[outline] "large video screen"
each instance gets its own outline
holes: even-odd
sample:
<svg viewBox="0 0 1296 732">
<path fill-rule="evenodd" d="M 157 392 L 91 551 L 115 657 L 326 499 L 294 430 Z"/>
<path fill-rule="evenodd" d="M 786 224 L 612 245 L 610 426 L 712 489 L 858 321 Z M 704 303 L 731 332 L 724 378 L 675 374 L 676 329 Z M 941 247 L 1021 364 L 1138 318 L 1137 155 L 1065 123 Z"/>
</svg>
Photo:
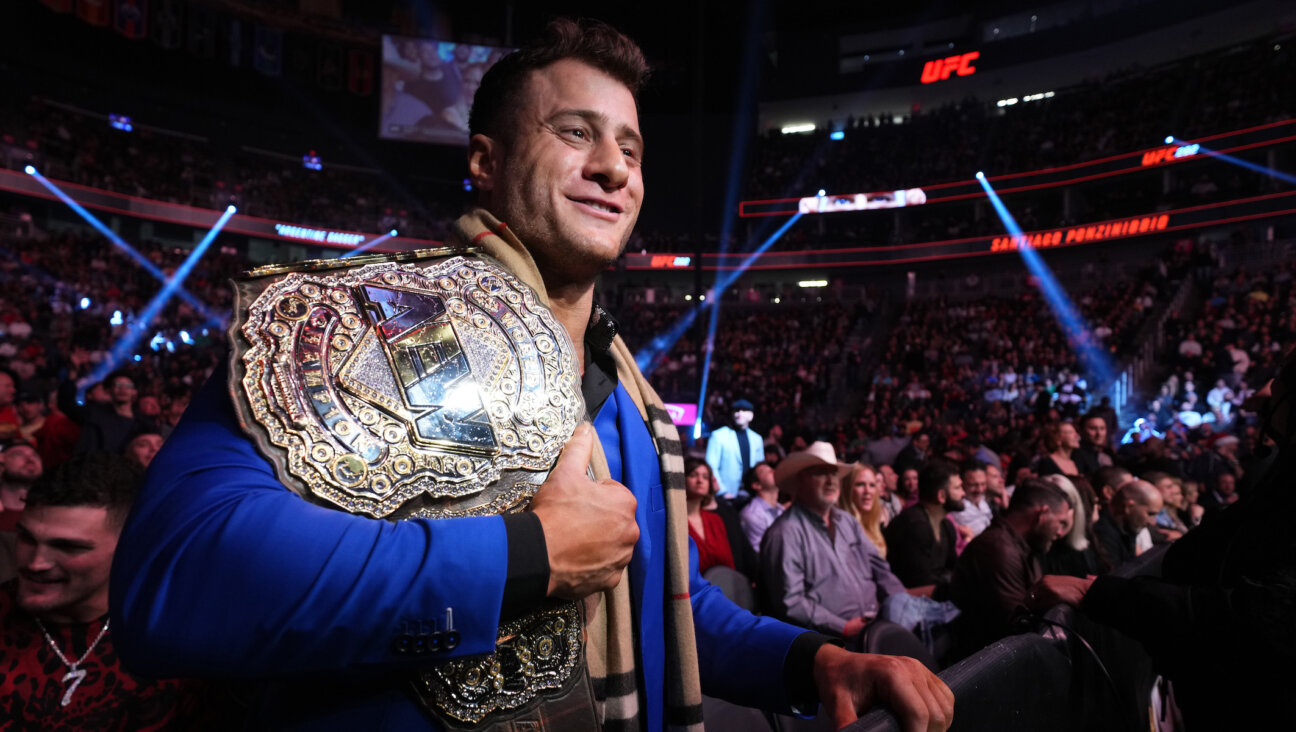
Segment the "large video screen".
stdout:
<svg viewBox="0 0 1296 732">
<path fill-rule="evenodd" d="M 384 139 L 463 145 L 467 144 L 469 109 L 474 95 L 486 70 L 513 49 L 443 42 L 424 39 L 385 35 L 383 39 L 382 84 L 379 136 Z"/>
</svg>

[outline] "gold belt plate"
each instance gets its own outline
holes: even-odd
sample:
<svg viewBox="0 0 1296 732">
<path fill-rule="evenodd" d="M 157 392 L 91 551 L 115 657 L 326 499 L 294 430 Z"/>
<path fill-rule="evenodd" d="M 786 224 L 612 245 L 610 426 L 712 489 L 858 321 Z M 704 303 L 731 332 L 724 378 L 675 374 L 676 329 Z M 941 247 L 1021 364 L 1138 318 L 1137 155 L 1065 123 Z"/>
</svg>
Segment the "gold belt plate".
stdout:
<svg viewBox="0 0 1296 732">
<path fill-rule="evenodd" d="M 328 269 L 316 262 L 239 282 L 241 323 L 235 326 L 235 374 L 241 409 L 254 425 L 251 432 L 289 487 L 318 502 L 374 518 L 445 517 L 497 514 L 521 509 L 543 481 L 585 411 L 579 388 L 579 369 L 569 336 L 531 289 L 493 260 L 482 256 L 434 256 L 427 260 L 370 262 Z"/>
</svg>

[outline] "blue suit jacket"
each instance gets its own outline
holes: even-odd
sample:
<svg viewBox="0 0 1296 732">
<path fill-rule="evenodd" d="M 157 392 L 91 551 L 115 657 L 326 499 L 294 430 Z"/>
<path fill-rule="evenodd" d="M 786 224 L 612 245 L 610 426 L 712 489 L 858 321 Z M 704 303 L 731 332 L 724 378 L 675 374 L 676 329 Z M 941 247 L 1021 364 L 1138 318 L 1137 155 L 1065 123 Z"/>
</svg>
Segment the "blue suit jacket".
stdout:
<svg viewBox="0 0 1296 732">
<path fill-rule="evenodd" d="M 727 426 L 713 431 L 708 439 L 706 455 L 707 462 L 715 472 L 715 476 L 720 486 L 719 494 L 731 497 L 736 496 L 741 486 L 742 477 L 748 467 L 743 465 L 737 431 Z M 747 435 L 749 442 L 751 466 L 764 460 L 764 447 L 763 438 L 753 430 L 747 429 Z"/>
<path fill-rule="evenodd" d="M 356 516 L 310 504 L 281 485 L 272 469 L 238 427 L 220 369 L 195 399 L 179 427 L 153 461 L 141 493 L 124 528 L 113 565 L 110 601 L 115 643 L 131 671 L 153 677 L 216 677 L 258 679 L 253 710 L 259 721 L 279 729 L 427 729 L 436 727 L 406 692 L 409 672 L 448 657 L 492 652 L 507 573 L 507 537 L 501 517 L 387 522 Z M 635 492 L 641 535 L 629 570 L 636 605 L 649 730 L 664 728 L 665 508 L 657 462 L 647 427 L 620 386 L 596 419 L 606 453 L 615 459 L 614 473 Z M 690 587 L 704 692 L 740 703 L 785 711 L 789 707 L 783 689 L 783 664 L 793 639 L 805 630 L 741 611 L 699 576 L 695 549 L 691 554 Z M 447 607 L 463 640 L 453 652 L 418 656 L 400 652 L 400 639 L 413 628 L 444 625 Z"/>
</svg>

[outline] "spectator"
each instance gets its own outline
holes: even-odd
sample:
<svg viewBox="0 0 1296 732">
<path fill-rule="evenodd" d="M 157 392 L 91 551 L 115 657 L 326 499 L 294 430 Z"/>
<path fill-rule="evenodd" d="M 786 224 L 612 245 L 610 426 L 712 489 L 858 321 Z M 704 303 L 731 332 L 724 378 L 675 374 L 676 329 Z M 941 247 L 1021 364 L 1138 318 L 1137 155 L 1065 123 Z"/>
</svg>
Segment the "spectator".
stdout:
<svg viewBox="0 0 1296 732">
<path fill-rule="evenodd" d="M 749 427 L 754 416 L 754 406 L 745 399 L 738 399 L 731 406 L 733 427 L 722 427 L 712 432 L 707 445 L 707 463 L 715 467 L 720 496 L 731 499 L 737 496 L 742 477 L 746 471 L 764 459 L 764 442 L 762 437 Z"/>
<path fill-rule="evenodd" d="M 18 397 L 17 404 L 22 423 L 20 431 L 24 439 L 35 446 L 45 466 L 53 469 L 71 457 L 80 435 L 80 427 L 55 407 L 50 396 L 35 389 L 24 389 Z"/>
<path fill-rule="evenodd" d="M 1213 487 L 1205 496 L 1199 500 L 1206 516 L 1211 516 L 1219 513 L 1237 502 L 1239 498 L 1236 487 L 1237 481 L 1236 477 L 1232 472 L 1224 471 L 1214 476 Z"/>
<path fill-rule="evenodd" d="M 906 591 L 853 517 L 836 507 L 840 492 L 839 478 L 849 467 L 838 463 L 832 445 L 821 441 L 785 457 L 776 471 L 776 480 L 793 492 L 793 505 L 767 530 L 760 554 L 772 612 L 790 622 L 848 639 L 857 638 L 879 613 L 881 601 L 889 595 Z"/>
<path fill-rule="evenodd" d="M 1113 462 L 1108 437 L 1108 425 L 1105 417 L 1097 408 L 1086 413 L 1080 420 L 1081 431 L 1080 444 L 1073 452 L 1071 456 L 1077 468 L 1077 475 L 1092 476 L 1099 468 L 1111 466 Z"/>
<path fill-rule="evenodd" d="M 30 444 L 16 440 L 7 446 L 0 455 L 0 531 L 0 583 L 13 579 L 17 571 L 16 540 L 16 529 L 25 509 L 27 496 L 31 488 L 43 473 L 43 465 L 40 456 Z"/>
<path fill-rule="evenodd" d="M 1076 476 L 1081 474 L 1076 461 L 1072 454 L 1081 447 L 1080 436 L 1071 422 L 1055 421 L 1046 425 L 1042 437 L 1042 445 L 1045 453 L 1040 460 L 1036 473 L 1042 477 L 1055 474 Z"/>
<path fill-rule="evenodd" d="M 713 511 L 703 510 L 703 505 L 714 496 L 713 477 L 709 465 L 699 458 L 686 458 L 685 463 L 685 481 L 689 534 L 698 551 L 699 572 L 704 572 L 712 566 L 721 565 L 734 569 L 735 562 L 723 520 Z"/>
<path fill-rule="evenodd" d="M 153 458 L 161 447 L 163 443 L 163 438 L 156 429 L 149 427 L 142 427 L 136 431 L 127 444 L 124 451 L 124 455 L 143 469 L 147 469 Z"/>
<path fill-rule="evenodd" d="M 94 401 L 87 400 L 81 434 L 77 447 L 78 454 L 95 451 L 102 451 L 120 455 L 138 424 L 134 411 L 134 403 L 137 392 L 134 382 L 128 375 L 120 372 L 109 376 L 106 382 L 111 401 L 107 406 Z"/>
<path fill-rule="evenodd" d="M 157 682 L 137 678 L 120 667 L 108 629 L 108 577 L 118 537 L 140 479 L 140 471 L 121 458 L 100 453 L 77 457 L 51 471 L 32 487 L 17 533 L 18 578 L 0 586 L 0 661 L 7 670 L 8 691 L 0 700 L 0 717 L 23 728 L 46 728 L 53 724 L 70 729 L 119 729 L 142 730 L 185 729 L 192 727 L 195 698 L 191 684 L 174 680 Z"/>
<path fill-rule="evenodd" d="M 774 479 L 774 469 L 767 462 L 761 462 L 749 470 L 743 479 L 744 489 L 754 496 L 741 511 L 741 524 L 744 535 L 754 551 L 759 552 L 764 534 L 768 528 L 783 512 L 784 508 L 779 502 L 779 489 Z"/>
<path fill-rule="evenodd" d="M 1143 480 L 1130 480 L 1118 489 L 1111 503 L 1095 524 L 1094 532 L 1104 552 L 1111 560 L 1114 566 L 1119 566 L 1138 555 L 1137 539 L 1139 535 L 1155 524 L 1155 516 L 1162 508 L 1162 499 L 1156 488 Z"/>
<path fill-rule="evenodd" d="M 899 493 L 899 476 L 890 465 L 884 464 L 877 469 L 881 479 L 881 495 L 879 499 L 883 506 L 882 524 L 884 527 L 905 508 Z"/>
<path fill-rule="evenodd" d="M 948 514 L 950 519 L 967 532 L 962 532 L 966 537 L 965 541 L 969 541 L 987 528 L 996 514 L 991 503 L 987 498 L 989 483 L 988 473 L 986 464 L 979 462 L 969 462 L 964 465 L 961 472 L 964 491 L 964 510 Z"/>
<path fill-rule="evenodd" d="M 949 588 L 949 597 L 963 612 L 954 627 L 959 657 L 965 656 L 1010 633 L 1012 619 L 1030 604 L 1029 591 L 1042 576 L 1041 558 L 1059 537 L 1066 535 L 1072 523 L 1071 509 L 1063 493 L 1042 479 L 1029 479 L 1017 487 L 1007 511 L 993 522 L 989 528 L 970 543 L 958 560 Z"/>
<path fill-rule="evenodd" d="M 887 547 L 882 529 L 882 521 L 883 507 L 881 497 L 881 487 L 882 479 L 873 467 L 865 463 L 854 463 L 846 475 L 837 506 L 857 520 L 881 557 L 885 559 L 887 555 Z"/>
<path fill-rule="evenodd" d="M 1065 476 L 1056 474 L 1040 478 L 1055 487 L 1065 495 L 1072 517 L 1070 523 L 1062 525 L 1063 533 L 1043 557 L 1044 573 L 1085 577 L 1104 571 L 1091 538 L 1092 525 L 1097 517 L 1097 511 L 1092 499 L 1093 493 L 1084 478 L 1076 478 L 1074 482 Z"/>
<path fill-rule="evenodd" d="M 941 589 L 948 583 L 956 561 L 957 531 L 952 521 L 946 520 L 947 514 L 964 509 L 962 480 L 957 467 L 946 459 L 930 460 L 919 475 L 919 503 L 904 510 L 887 526 L 885 534 L 889 549 L 888 557 L 895 574 L 907 588 L 922 588 L 928 594 Z"/>
</svg>

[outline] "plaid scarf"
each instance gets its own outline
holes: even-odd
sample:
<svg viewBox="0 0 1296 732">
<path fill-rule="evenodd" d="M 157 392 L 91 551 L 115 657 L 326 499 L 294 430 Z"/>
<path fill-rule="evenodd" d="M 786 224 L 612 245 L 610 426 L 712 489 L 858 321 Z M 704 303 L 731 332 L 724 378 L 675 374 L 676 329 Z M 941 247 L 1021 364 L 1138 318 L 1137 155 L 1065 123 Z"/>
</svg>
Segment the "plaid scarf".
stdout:
<svg viewBox="0 0 1296 732">
<path fill-rule="evenodd" d="M 700 681 L 689 590 L 689 555 L 683 469 L 683 452 L 678 433 L 661 400 L 638 369 L 633 356 L 619 335 L 611 345 L 621 386 L 628 392 L 653 436 L 666 495 L 667 517 L 666 617 L 666 706 L 664 719 L 670 729 L 702 730 L 702 713 Z M 628 568 L 615 588 L 586 600 L 587 616 L 585 654 L 605 730 L 640 730 L 643 726 L 643 690 L 639 687 L 634 645 L 637 634 L 632 617 Z M 484 210 L 476 209 L 457 220 L 449 244 L 480 247 L 535 291 L 538 299 L 548 306 L 548 298 L 539 270 L 526 248 L 506 225 Z M 597 479 L 611 476 L 600 441 L 595 441 L 590 465 Z"/>
</svg>

